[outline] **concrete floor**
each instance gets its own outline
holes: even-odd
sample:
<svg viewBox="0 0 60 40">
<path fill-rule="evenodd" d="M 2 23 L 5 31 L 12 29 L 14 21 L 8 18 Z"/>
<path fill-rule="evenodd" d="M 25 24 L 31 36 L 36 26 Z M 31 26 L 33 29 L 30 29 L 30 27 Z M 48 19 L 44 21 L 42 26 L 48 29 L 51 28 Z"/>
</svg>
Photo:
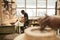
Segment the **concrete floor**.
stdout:
<svg viewBox="0 0 60 40">
<path fill-rule="evenodd" d="M 12 34 L 0 34 L 0 40 L 12 40 L 17 36 L 21 34 L 14 33 Z"/>
<path fill-rule="evenodd" d="M 25 34 L 22 34 L 18 36 L 13 40 L 24 40 L 24 38 Z M 58 35 L 56 40 L 60 40 L 60 35 L 59 37 Z"/>
<path fill-rule="evenodd" d="M 21 34 L 14 33 L 12 34 L 0 34 L 0 40 L 14 40 L 16 37 L 21 38 L 17 36 L 20 36 Z M 58 37 L 58 40 L 60 40 L 60 36 L 56 36 Z M 17 38 L 17 40 L 18 40 L 18 39 Z"/>
<path fill-rule="evenodd" d="M 0 34 L 0 40 L 14 40 L 15 38 L 16 37 L 22 34 L 14 33 L 12 34 Z M 56 36 L 58 37 L 58 40 L 60 40 L 60 36 Z M 20 38 L 20 37 L 19 36 L 19 38 Z"/>
</svg>

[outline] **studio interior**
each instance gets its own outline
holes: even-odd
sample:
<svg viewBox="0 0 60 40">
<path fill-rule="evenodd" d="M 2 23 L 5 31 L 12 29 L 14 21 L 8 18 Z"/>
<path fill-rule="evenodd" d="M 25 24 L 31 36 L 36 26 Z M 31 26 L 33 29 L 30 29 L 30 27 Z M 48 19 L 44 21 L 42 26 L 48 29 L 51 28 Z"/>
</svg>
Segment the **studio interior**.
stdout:
<svg viewBox="0 0 60 40">
<path fill-rule="evenodd" d="M 0 40 L 60 40 L 60 0 L 0 0 Z"/>
</svg>

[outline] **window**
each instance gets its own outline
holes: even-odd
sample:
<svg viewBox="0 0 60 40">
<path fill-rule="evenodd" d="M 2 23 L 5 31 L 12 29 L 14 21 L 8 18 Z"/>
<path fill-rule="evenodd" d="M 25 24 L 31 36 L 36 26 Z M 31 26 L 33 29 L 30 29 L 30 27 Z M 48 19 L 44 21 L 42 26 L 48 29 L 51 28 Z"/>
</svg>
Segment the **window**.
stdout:
<svg viewBox="0 0 60 40">
<path fill-rule="evenodd" d="M 36 0 L 26 0 L 26 8 L 36 8 Z"/>
<path fill-rule="evenodd" d="M 37 7 L 40 8 L 46 8 L 46 0 L 37 0 Z"/>
<path fill-rule="evenodd" d="M 56 0 L 16 0 L 17 2 L 16 1 L 17 5 L 17 14 L 21 15 L 19 14 L 20 12 L 20 10 L 24 9 L 28 14 L 30 16 L 44 16 L 44 14 L 53 15 L 55 15 L 55 6 Z"/>
<path fill-rule="evenodd" d="M 22 16 L 21 11 L 22 10 L 26 10 L 24 9 L 16 9 L 17 13 L 15 14 L 18 16 Z"/>
<path fill-rule="evenodd" d="M 28 16 L 36 16 L 36 9 L 26 9 L 26 11 L 28 14 Z"/>
<path fill-rule="evenodd" d="M 51 16 L 52 14 L 52 16 L 55 15 L 55 9 L 47 9 L 47 15 Z"/>
<path fill-rule="evenodd" d="M 24 8 L 25 6 L 25 0 L 16 0 L 17 6 L 18 7 Z"/>
<path fill-rule="evenodd" d="M 47 0 L 47 7 L 50 8 L 55 8 L 55 4 L 56 0 Z"/>
<path fill-rule="evenodd" d="M 38 9 L 37 12 L 37 16 L 44 16 L 45 13 L 46 15 L 46 9 Z"/>
</svg>

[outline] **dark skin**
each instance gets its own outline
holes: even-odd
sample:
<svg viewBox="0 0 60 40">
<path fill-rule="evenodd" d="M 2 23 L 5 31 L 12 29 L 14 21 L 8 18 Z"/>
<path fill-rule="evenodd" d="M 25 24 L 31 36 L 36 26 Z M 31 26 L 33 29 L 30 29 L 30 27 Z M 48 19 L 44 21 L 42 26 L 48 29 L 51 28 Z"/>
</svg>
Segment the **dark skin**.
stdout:
<svg viewBox="0 0 60 40">
<path fill-rule="evenodd" d="M 27 17 L 24 17 L 24 21 L 27 21 Z M 22 13 L 24 16 L 25 12 L 25 11 L 20 13 Z"/>
<path fill-rule="evenodd" d="M 41 28 L 40 29 L 41 31 L 44 30 L 47 25 L 49 26 L 47 27 L 53 28 L 51 29 L 56 30 L 60 28 L 60 18 L 56 17 L 49 17 L 51 16 L 47 17 L 41 20 L 40 24 Z"/>
<path fill-rule="evenodd" d="M 23 18 L 24 22 L 24 26 L 20 29 L 24 32 L 24 28 L 25 30 L 27 25 L 28 27 L 29 22 L 28 21 L 28 14 L 23 10 L 21 10 L 21 12 L 24 16 L 24 20 Z"/>
<path fill-rule="evenodd" d="M 40 26 L 41 26 L 40 30 L 43 31 L 48 24 L 49 26 L 49 18 L 46 17 L 40 21 Z"/>
</svg>

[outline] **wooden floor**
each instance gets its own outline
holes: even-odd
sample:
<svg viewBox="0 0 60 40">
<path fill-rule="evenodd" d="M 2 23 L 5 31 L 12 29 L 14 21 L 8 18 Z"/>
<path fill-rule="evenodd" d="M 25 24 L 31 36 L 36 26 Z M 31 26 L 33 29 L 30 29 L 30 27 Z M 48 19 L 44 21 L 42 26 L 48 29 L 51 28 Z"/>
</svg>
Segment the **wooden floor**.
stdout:
<svg viewBox="0 0 60 40">
<path fill-rule="evenodd" d="M 21 34 L 14 33 L 12 34 L 0 34 L 0 40 L 12 40 L 17 36 Z"/>
</svg>

